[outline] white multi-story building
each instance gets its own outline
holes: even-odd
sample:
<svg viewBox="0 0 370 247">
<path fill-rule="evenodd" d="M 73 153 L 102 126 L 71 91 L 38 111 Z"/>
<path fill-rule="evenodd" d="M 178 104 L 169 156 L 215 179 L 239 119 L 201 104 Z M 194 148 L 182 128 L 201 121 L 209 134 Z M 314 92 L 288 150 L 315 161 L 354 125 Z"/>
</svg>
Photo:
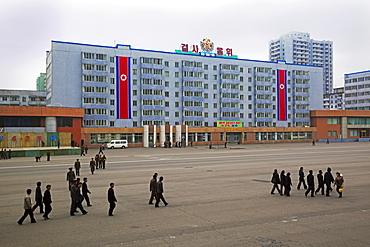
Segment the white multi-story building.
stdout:
<svg viewBox="0 0 370 247">
<path fill-rule="evenodd" d="M 9 90 L 1 89 L 0 92 L 0 105 L 19 106 L 46 106 L 46 92 L 44 91 L 22 90 Z"/>
<path fill-rule="evenodd" d="M 322 109 L 322 67 L 288 63 L 282 61 L 275 62 L 240 59 L 230 54 L 232 49 L 228 49 L 230 55 L 220 55 L 221 49 L 217 48 L 217 53 L 205 53 L 182 51 L 168 52 L 138 49 L 134 49 L 127 45 L 105 46 L 53 41 L 47 56 L 47 105 L 84 108 L 85 114 L 83 121 L 83 127 L 139 127 L 147 125 L 184 125 L 200 127 L 217 126 L 217 121 L 242 121 L 245 127 L 301 127 L 310 125 L 310 110 Z"/>
<path fill-rule="evenodd" d="M 321 41 L 311 39 L 309 33 L 295 32 L 291 32 L 286 34 L 285 34 L 278 38 L 269 42 L 269 55 L 271 61 L 284 60 L 288 63 L 322 66 L 323 68 L 323 94 L 333 93 L 333 42 L 325 40 Z"/>
<path fill-rule="evenodd" d="M 370 70 L 368 71 L 356 72 L 344 75 L 345 83 L 345 109 L 354 110 L 370 110 Z"/>
</svg>

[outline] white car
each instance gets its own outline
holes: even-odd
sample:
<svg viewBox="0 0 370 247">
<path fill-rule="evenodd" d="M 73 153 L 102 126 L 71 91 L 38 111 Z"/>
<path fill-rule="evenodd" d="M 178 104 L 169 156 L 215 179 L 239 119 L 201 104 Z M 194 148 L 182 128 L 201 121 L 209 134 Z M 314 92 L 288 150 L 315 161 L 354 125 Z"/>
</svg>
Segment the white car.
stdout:
<svg viewBox="0 0 370 247">
<path fill-rule="evenodd" d="M 112 140 L 111 142 L 107 144 L 107 147 L 108 149 L 121 148 L 121 149 L 129 147 L 128 146 L 128 141 L 126 140 Z"/>
</svg>

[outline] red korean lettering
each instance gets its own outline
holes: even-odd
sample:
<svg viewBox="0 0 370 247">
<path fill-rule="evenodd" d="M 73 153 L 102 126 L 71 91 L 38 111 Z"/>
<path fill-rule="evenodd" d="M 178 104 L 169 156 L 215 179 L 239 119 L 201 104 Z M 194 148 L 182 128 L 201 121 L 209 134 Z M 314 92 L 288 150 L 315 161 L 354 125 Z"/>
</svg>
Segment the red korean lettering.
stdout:
<svg viewBox="0 0 370 247">
<path fill-rule="evenodd" d="M 181 44 L 182 53 L 183 52 L 188 52 L 189 51 L 188 46 L 188 44 Z"/>
<path fill-rule="evenodd" d="M 233 53 L 231 48 L 227 48 L 226 50 L 226 54 L 229 56 L 233 56 Z"/>
</svg>

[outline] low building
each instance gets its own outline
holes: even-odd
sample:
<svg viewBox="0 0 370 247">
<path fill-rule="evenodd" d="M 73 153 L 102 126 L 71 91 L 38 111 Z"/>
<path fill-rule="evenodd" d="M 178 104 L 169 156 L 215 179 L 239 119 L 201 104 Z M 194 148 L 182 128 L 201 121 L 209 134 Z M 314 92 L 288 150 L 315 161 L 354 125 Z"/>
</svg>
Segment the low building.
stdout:
<svg viewBox="0 0 370 247">
<path fill-rule="evenodd" d="M 6 106 L 0 105 L 0 148 L 6 148 L 31 147 L 54 146 L 60 145 L 61 146 L 73 146 L 80 143 L 81 137 L 82 118 L 84 117 L 83 109 L 60 107 L 48 107 L 26 106 Z"/>
<path fill-rule="evenodd" d="M 362 138 L 370 138 L 370 111 L 362 110 L 312 110 L 311 113 L 311 126 L 317 128 L 317 139 L 325 139 L 337 140 L 341 141 L 346 140 L 352 141 L 357 140 L 361 141 Z"/>
<path fill-rule="evenodd" d="M 1 89 L 0 92 L 0 105 L 13 106 L 46 106 L 46 93 L 45 91 L 23 90 L 9 90 Z"/>
</svg>

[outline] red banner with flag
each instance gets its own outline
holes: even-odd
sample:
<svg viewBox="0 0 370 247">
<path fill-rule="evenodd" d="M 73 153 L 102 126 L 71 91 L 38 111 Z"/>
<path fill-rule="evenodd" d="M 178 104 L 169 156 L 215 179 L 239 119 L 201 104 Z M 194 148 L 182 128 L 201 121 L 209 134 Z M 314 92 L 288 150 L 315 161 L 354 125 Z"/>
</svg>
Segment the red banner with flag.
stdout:
<svg viewBox="0 0 370 247">
<path fill-rule="evenodd" d="M 116 74 L 117 88 L 116 95 L 117 103 L 116 101 L 117 111 L 117 119 L 131 119 L 131 97 L 130 74 L 130 57 L 116 57 Z"/>
<path fill-rule="evenodd" d="M 287 87 L 286 80 L 286 70 L 277 70 L 277 84 L 278 88 L 277 92 L 278 112 L 278 121 L 287 121 L 287 92 L 286 85 Z"/>
</svg>

